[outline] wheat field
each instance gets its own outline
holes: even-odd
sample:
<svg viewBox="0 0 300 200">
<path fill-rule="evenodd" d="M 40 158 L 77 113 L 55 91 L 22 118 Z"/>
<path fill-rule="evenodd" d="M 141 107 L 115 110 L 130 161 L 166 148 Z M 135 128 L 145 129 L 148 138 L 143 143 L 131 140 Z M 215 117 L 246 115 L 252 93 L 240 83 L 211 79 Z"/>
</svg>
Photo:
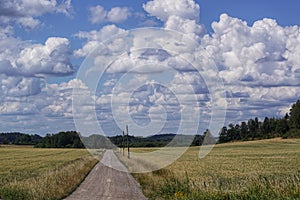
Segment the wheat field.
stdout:
<svg viewBox="0 0 300 200">
<path fill-rule="evenodd" d="M 85 149 L 40 149 L 22 146 L 0 146 L 0 198 L 7 200 L 22 200 L 61 199 L 71 193 L 81 182 L 97 162 Z"/>
<path fill-rule="evenodd" d="M 233 143 L 216 145 L 209 155 L 202 159 L 198 158 L 199 147 L 192 147 L 179 159 L 174 163 L 163 169 L 149 173 L 141 174 L 133 174 L 141 185 L 144 193 L 149 199 L 193 199 L 197 200 L 206 199 L 267 199 L 300 199 L 300 139 L 278 139 Z M 133 151 L 140 152 L 144 152 L 148 149 L 133 149 Z M 156 149 L 149 149 L 150 152 Z"/>
<path fill-rule="evenodd" d="M 272 139 L 267 140 L 233 143 L 216 145 L 207 157 L 202 159 L 198 157 L 200 147 L 190 147 L 183 156 L 170 166 L 150 173 L 138 174 L 132 174 L 140 184 L 145 195 L 150 199 L 184 199 L 188 200 L 215 199 L 268 199 L 300 199 L 300 139 Z M 35 200 L 46 199 L 61 199 L 71 193 L 84 178 L 97 162 L 85 149 L 40 149 L 18 146 L 0 146 L 0 198 L 7 200 L 31 199 Z M 140 152 L 154 151 L 156 148 L 136 148 L 131 151 Z"/>
</svg>

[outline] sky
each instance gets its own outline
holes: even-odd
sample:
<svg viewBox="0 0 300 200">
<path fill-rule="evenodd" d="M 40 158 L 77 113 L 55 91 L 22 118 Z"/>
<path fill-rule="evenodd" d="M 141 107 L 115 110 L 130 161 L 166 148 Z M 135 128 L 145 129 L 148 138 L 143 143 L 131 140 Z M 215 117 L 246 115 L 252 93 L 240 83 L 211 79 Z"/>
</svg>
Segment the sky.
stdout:
<svg viewBox="0 0 300 200">
<path fill-rule="evenodd" d="M 263 0 L 160 0 L 111 1 L 97 0 L 41 0 L 37 1 L 21 0 L 0 0 L 0 132 L 11 132 L 16 131 L 43 135 L 68 130 L 75 130 L 87 135 L 95 133 L 109 135 L 121 134 L 127 124 L 132 135 L 145 136 L 160 133 L 169 133 L 192 134 L 201 133 L 209 127 L 215 135 L 223 125 L 245 121 L 251 118 L 280 117 L 287 113 L 292 103 L 299 99 L 300 73 L 300 15 L 298 10 L 300 2 L 296 0 L 275 1 Z"/>
</svg>

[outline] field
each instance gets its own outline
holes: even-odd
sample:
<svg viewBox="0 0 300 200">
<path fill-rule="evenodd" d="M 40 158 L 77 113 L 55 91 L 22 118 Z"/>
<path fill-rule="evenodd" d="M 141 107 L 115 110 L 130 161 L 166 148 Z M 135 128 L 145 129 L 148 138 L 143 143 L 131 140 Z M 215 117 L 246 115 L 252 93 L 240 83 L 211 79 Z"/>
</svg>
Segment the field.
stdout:
<svg viewBox="0 0 300 200">
<path fill-rule="evenodd" d="M 267 140 L 233 143 L 216 145 L 209 155 L 202 159 L 198 158 L 199 147 L 192 147 L 179 159 L 171 165 L 163 169 L 149 173 L 139 174 L 132 174 L 140 184 L 144 194 L 150 199 L 176 199 L 180 200 L 223 199 L 250 199 L 254 200 L 267 199 L 300 199 L 300 139 L 271 139 Z M 97 162 L 85 149 L 42 149 L 20 146 L 0 146 L 0 198 L 7 200 L 20 200 L 61 199 L 73 191 Z M 157 150 L 153 148 L 136 148 L 131 151 L 140 152 L 145 152 Z M 121 160 L 127 158 L 119 153 Z M 150 163 L 140 163 L 141 165 Z"/>
<path fill-rule="evenodd" d="M 90 170 L 97 162 L 86 150 L 82 149 L 40 149 L 22 146 L 0 146 L 0 198 L 7 200 L 16 200 L 20 199 L 24 200 L 28 199 L 32 200 L 43 199 L 61 199 L 73 191 L 84 178 Z"/>
<path fill-rule="evenodd" d="M 255 141 L 239 143 L 221 144 L 216 146 L 210 154 L 202 159 L 198 158 L 199 147 L 192 147 L 178 160 L 174 163 L 166 168 L 149 173 L 139 174 L 133 174 L 141 185 L 144 194 L 150 199 L 238 199 L 271 199 L 300 199 L 300 139 L 271 139 L 269 140 Z M 152 151 L 156 149 L 132 149 L 137 152 Z"/>
</svg>

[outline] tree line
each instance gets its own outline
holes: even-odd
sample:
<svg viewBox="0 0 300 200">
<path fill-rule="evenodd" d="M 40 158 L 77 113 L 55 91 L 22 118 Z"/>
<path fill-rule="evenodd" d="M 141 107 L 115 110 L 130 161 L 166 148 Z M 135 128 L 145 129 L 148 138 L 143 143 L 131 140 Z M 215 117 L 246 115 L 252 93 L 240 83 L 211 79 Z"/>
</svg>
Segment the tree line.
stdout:
<svg viewBox="0 0 300 200">
<path fill-rule="evenodd" d="M 6 133 L 0 133 L 0 144 L 9 145 L 33 145 L 34 147 L 45 148 L 84 148 L 84 146 L 80 138 L 80 134 L 75 131 L 70 131 L 62 132 L 64 131 L 54 134 L 46 134 L 45 138 L 37 134 L 30 135 L 28 134 L 16 132 Z"/>
<path fill-rule="evenodd" d="M 218 143 L 224 143 L 234 141 L 242 141 L 264 139 L 278 137 L 288 138 L 295 137 L 300 137 L 300 100 L 299 100 L 291 106 L 290 111 L 283 118 L 266 117 L 261 122 L 257 117 L 237 124 L 230 124 L 224 127 L 220 130 Z M 74 131 L 64 131 L 54 134 L 46 134 L 45 138 L 36 134 L 32 135 L 17 132 L 9 133 L 0 133 L 0 144 L 31 145 L 41 148 L 84 148 L 85 146 L 89 148 L 113 148 L 113 144 L 119 147 L 123 145 L 122 141 L 123 139 L 121 135 L 106 137 L 99 135 L 92 135 L 88 137 L 81 137 L 79 132 Z M 177 134 L 162 134 L 146 137 L 135 137 L 131 135 L 128 136 L 129 144 L 130 147 L 163 147 L 170 143 L 176 135 Z M 203 142 L 206 135 L 211 133 L 207 129 L 203 135 L 177 135 L 177 136 L 183 140 L 177 140 L 177 146 L 184 146 L 189 145 L 184 142 L 193 137 L 191 146 L 200 146 Z M 215 138 L 211 137 L 210 139 L 213 144 L 215 139 Z"/>
<path fill-rule="evenodd" d="M 38 143 L 42 138 L 42 137 L 36 134 L 32 135 L 30 135 L 23 133 L 16 132 L 13 132 L 9 133 L 0 133 L 0 144 L 5 144 L 22 145 L 33 145 Z"/>
<path fill-rule="evenodd" d="M 228 127 L 224 126 L 221 130 L 219 136 L 219 143 L 224 143 L 234 141 L 243 141 L 261 139 L 265 139 L 277 137 L 289 138 L 296 137 L 300 137 L 300 100 L 292 105 L 289 112 L 285 116 L 281 118 L 271 117 L 273 118 L 265 117 L 263 121 L 260 121 L 257 117 L 253 119 L 250 119 L 246 122 L 244 121 L 238 124 L 229 124 Z"/>
<path fill-rule="evenodd" d="M 37 148 L 98 148 L 113 148 L 116 146 L 121 148 L 124 144 L 122 141 L 123 139 L 121 135 L 107 137 L 100 135 L 91 135 L 88 137 L 81 137 L 79 132 L 73 131 L 64 131 L 54 134 L 46 134 L 46 136 L 42 137 L 36 134 L 34 135 L 30 135 L 22 133 L 0 133 L 0 144 L 28 145 L 32 145 Z M 168 145 L 172 141 L 175 136 L 181 138 L 175 142 L 175 144 L 173 140 L 173 145 L 180 146 L 187 146 L 186 141 L 188 140 L 192 140 L 192 146 L 196 146 L 201 145 L 204 139 L 205 135 L 195 135 L 197 136 L 189 135 L 163 134 L 160 134 L 147 137 L 137 137 L 130 135 L 128 136 L 129 146 L 132 147 L 162 147 Z"/>
<path fill-rule="evenodd" d="M 42 138 L 39 142 L 35 144 L 35 147 L 42 148 L 84 148 L 84 145 L 81 140 L 80 135 L 78 132 L 74 131 L 68 131 L 64 132 L 60 132 L 56 134 L 46 134 L 46 136 Z"/>
<path fill-rule="evenodd" d="M 168 133 L 170 134 L 159 134 L 146 137 L 137 137 L 130 135 L 128 136 L 129 146 L 130 147 L 163 147 L 169 144 L 169 145 L 176 146 L 187 146 L 189 145 L 193 146 L 197 146 L 202 144 L 205 136 L 203 135 L 183 135 Z M 126 146 L 127 145 L 123 143 L 123 139 L 122 135 L 116 135 L 118 136 L 108 137 L 108 138 L 114 145 L 121 148 L 125 145 Z M 175 141 L 173 140 L 176 135 L 177 139 Z M 191 145 L 189 141 L 192 141 Z M 126 139 L 127 141 L 127 135 L 126 137 L 125 135 Z M 172 142 L 171 144 L 169 143 Z"/>
</svg>

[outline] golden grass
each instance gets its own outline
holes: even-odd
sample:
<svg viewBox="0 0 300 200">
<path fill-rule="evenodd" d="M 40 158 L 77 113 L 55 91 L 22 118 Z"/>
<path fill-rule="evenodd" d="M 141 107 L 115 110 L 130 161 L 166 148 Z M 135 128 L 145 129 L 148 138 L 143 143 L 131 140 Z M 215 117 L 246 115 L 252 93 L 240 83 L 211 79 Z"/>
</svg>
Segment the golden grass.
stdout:
<svg viewBox="0 0 300 200">
<path fill-rule="evenodd" d="M 80 183 L 97 162 L 88 152 L 87 150 L 81 149 L 42 149 L 23 147 L 0 147 L 0 197 L 4 199 L 11 199 L 15 200 L 20 199 L 24 200 L 28 199 L 32 200 L 49 199 L 61 199 L 72 192 Z"/>
<path fill-rule="evenodd" d="M 198 158 L 199 147 L 192 147 L 179 159 L 171 165 L 161 170 L 155 172 L 142 174 L 134 174 L 134 176 L 140 183 L 146 196 L 152 199 L 236 199 L 245 199 L 249 198 L 256 199 L 272 199 L 276 198 L 283 199 L 300 199 L 300 139 L 272 139 L 268 140 L 234 143 L 216 145 L 209 155 L 202 159 Z M 147 149 L 133 149 L 133 151 L 140 152 L 145 152 Z"/>
</svg>

